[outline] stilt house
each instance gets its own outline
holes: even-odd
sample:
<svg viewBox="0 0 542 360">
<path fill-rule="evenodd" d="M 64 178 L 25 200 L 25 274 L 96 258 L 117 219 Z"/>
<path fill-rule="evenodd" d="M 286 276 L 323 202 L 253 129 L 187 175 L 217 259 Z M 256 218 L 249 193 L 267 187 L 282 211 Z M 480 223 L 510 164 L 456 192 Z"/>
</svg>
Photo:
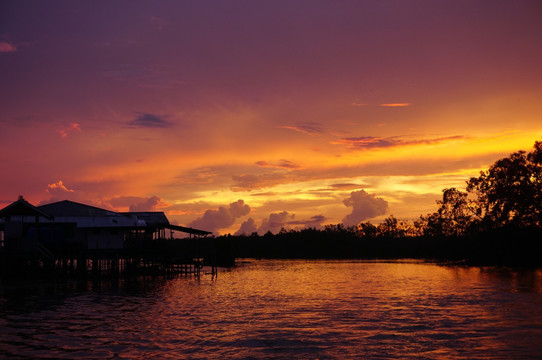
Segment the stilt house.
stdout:
<svg viewBox="0 0 542 360">
<path fill-rule="evenodd" d="M 48 257 L 59 254 L 79 256 L 82 252 L 89 253 L 100 251 L 121 251 L 130 247 L 135 243 L 144 241 L 161 240 L 173 237 L 173 231 L 180 231 L 193 236 L 203 236 L 211 234 L 210 232 L 170 224 L 164 212 L 128 212 L 120 213 L 66 200 L 39 206 L 34 206 L 21 197 L 17 201 L 0 210 L 0 253 L 16 255 L 35 253 Z"/>
</svg>

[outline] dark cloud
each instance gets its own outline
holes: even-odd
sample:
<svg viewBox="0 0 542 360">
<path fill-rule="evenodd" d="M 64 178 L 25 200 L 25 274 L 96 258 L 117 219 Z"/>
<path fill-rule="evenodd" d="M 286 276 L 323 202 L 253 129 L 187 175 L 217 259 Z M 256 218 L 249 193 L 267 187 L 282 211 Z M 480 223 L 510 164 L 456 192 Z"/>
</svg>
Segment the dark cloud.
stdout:
<svg viewBox="0 0 542 360">
<path fill-rule="evenodd" d="M 132 204 L 129 207 L 129 211 L 132 212 L 136 212 L 155 211 L 157 207 L 158 207 L 163 204 L 161 200 L 158 196 L 153 196 L 140 203 Z"/>
<path fill-rule="evenodd" d="M 291 130 L 303 133 L 309 135 L 315 135 L 323 132 L 323 126 L 321 123 L 317 122 L 301 122 L 303 123 L 298 123 L 294 125 L 288 125 L 278 126 L 278 128 L 282 128 Z"/>
<path fill-rule="evenodd" d="M 281 159 L 277 162 L 257 161 L 255 164 L 261 167 L 272 167 L 276 168 L 293 169 L 297 169 L 301 167 L 301 166 L 297 164 L 286 159 Z"/>
<path fill-rule="evenodd" d="M 236 202 L 230 203 L 229 207 L 220 207 L 217 209 L 206 210 L 203 216 L 191 222 L 188 226 L 212 232 L 216 234 L 219 229 L 226 228 L 234 224 L 235 220 L 240 217 L 248 214 L 251 210 L 249 206 L 245 204 L 243 200 L 239 200 Z"/>
<path fill-rule="evenodd" d="M 304 220 L 296 220 L 290 221 L 289 220 L 288 225 L 296 225 L 295 228 L 312 228 L 321 229 L 322 227 L 322 223 L 328 219 L 325 216 L 321 215 L 315 215 L 314 217 L 313 215 L 310 219 Z"/>
<path fill-rule="evenodd" d="M 288 229 L 293 228 L 297 230 L 305 228 L 313 228 L 322 229 L 322 223 L 328 219 L 322 215 L 317 215 L 305 220 L 295 220 L 295 214 L 284 211 L 281 212 L 273 213 L 269 214 L 268 218 L 263 219 L 259 227 L 257 227 L 253 218 L 248 219 L 242 223 L 238 231 L 236 231 L 234 235 L 249 235 L 255 232 L 261 235 L 263 235 L 268 232 L 276 234 L 283 228 Z"/>
<path fill-rule="evenodd" d="M 463 140 L 467 138 L 459 135 L 457 136 L 442 137 L 429 139 L 406 139 L 403 137 L 398 136 L 394 137 L 371 137 L 371 136 L 343 138 L 337 141 L 333 142 L 333 144 L 341 144 L 348 145 L 354 148 L 365 148 L 369 149 L 374 148 L 386 148 L 400 146 L 423 144 L 427 144 L 428 145 L 457 140 Z"/>
<path fill-rule="evenodd" d="M 361 222 L 386 213 L 388 209 L 388 203 L 384 199 L 377 197 L 373 194 L 370 194 L 363 190 L 351 192 L 351 196 L 343 200 L 345 206 L 353 208 L 351 213 L 346 216 L 343 220 L 343 223 L 347 226 L 357 225 Z"/>
<path fill-rule="evenodd" d="M 171 127 L 173 124 L 165 119 L 165 116 L 146 113 L 136 113 L 137 115 L 136 119 L 132 120 L 127 124 L 131 127 L 140 128 L 164 128 Z"/>
<path fill-rule="evenodd" d="M 317 122 L 301 122 L 303 123 L 299 123 L 295 126 L 300 130 L 303 131 L 309 134 L 314 134 L 323 132 L 323 126 L 321 123 Z"/>
</svg>

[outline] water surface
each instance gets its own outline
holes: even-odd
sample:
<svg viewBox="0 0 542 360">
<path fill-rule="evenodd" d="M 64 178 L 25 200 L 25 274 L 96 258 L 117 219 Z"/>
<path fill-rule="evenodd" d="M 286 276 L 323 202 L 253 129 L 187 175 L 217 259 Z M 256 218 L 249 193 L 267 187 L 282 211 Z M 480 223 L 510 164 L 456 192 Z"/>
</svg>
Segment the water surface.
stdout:
<svg viewBox="0 0 542 360">
<path fill-rule="evenodd" d="M 336 358 L 489 359 L 541 359 L 542 353 L 542 270 L 514 271 L 508 269 L 448 267 L 418 262 L 292 261 L 245 260 L 233 269 L 219 272 L 218 276 L 203 275 L 199 278 L 144 278 L 127 280 L 0 283 L 0 353 L 10 358 L 154 358 L 225 359 L 275 358 L 332 359 Z"/>
</svg>

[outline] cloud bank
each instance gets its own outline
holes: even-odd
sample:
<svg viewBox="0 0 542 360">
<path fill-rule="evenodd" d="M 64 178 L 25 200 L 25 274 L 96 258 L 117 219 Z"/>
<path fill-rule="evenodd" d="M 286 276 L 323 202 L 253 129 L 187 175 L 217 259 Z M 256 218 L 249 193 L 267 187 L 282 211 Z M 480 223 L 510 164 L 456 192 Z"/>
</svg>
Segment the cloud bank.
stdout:
<svg viewBox="0 0 542 360">
<path fill-rule="evenodd" d="M 322 229 L 322 223 L 328 219 L 322 215 L 317 215 L 305 220 L 294 220 L 296 215 L 283 210 L 282 212 L 274 213 L 269 214 L 268 218 L 263 219 L 260 226 L 256 226 L 255 220 L 251 217 L 242 223 L 238 231 L 235 232 L 234 235 L 249 235 L 256 232 L 260 235 L 263 235 L 268 232 L 276 234 L 283 228 L 288 229 L 292 228 L 296 229 L 313 228 Z"/>
<path fill-rule="evenodd" d="M 164 204 L 158 196 L 153 196 L 143 201 L 133 204 L 132 203 L 129 207 L 129 211 L 132 212 L 139 212 L 154 211 L 158 208 Z"/>
<path fill-rule="evenodd" d="M 347 226 L 353 226 L 358 224 L 363 221 L 367 220 L 386 213 L 388 209 L 388 203 L 383 199 L 378 197 L 374 194 L 370 194 L 363 190 L 351 192 L 351 196 L 343 200 L 345 206 L 353 208 L 351 213 L 346 216 L 343 220 L 343 224 Z"/>
<path fill-rule="evenodd" d="M 207 210 L 202 217 L 196 219 L 189 224 L 190 227 L 196 228 L 217 233 L 219 229 L 226 228 L 234 224 L 235 220 L 240 217 L 248 214 L 251 210 L 249 206 L 245 204 L 243 200 L 238 200 L 238 201 L 230 203 L 229 207 L 220 207 L 216 209 Z"/>
<path fill-rule="evenodd" d="M 255 232 L 257 232 L 258 229 L 253 218 L 249 218 L 241 224 L 241 226 L 238 231 L 235 232 L 234 235 L 249 235 Z"/>
<path fill-rule="evenodd" d="M 279 213 L 274 213 L 270 214 L 268 218 L 263 220 L 261 225 L 258 230 L 258 234 L 264 234 L 268 232 L 274 233 L 278 233 L 282 228 L 286 226 L 289 220 L 293 220 L 295 216 L 294 214 L 291 214 L 286 211 L 283 211 Z"/>
<path fill-rule="evenodd" d="M 457 140 L 465 140 L 464 136 L 457 135 L 457 136 L 442 137 L 429 139 L 415 139 L 409 140 L 399 136 L 389 137 L 374 137 L 370 136 L 354 137 L 343 138 L 331 144 L 343 144 L 355 148 L 363 148 L 367 149 L 378 148 L 387 148 L 400 146 L 417 145 L 421 144 L 428 145 Z"/>
<path fill-rule="evenodd" d="M 125 209 L 128 208 L 130 212 L 162 211 L 163 208 L 169 207 L 172 205 L 165 202 L 158 196 L 155 195 L 150 197 L 128 196 L 118 196 L 106 201 L 111 206 L 116 209 L 121 208 Z"/>
</svg>

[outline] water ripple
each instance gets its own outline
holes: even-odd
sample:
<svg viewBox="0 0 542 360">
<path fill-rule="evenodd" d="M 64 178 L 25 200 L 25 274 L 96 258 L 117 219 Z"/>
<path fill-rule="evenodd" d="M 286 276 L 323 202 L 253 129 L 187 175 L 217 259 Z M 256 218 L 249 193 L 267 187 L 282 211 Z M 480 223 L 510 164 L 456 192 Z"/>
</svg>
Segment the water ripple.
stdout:
<svg viewBox="0 0 542 360">
<path fill-rule="evenodd" d="M 344 358 L 477 359 L 542 358 L 542 346 L 538 341 L 542 336 L 542 273 L 538 271 L 515 272 L 511 270 L 446 267 L 431 264 L 401 262 L 395 263 L 320 261 L 248 261 L 233 270 L 221 272 L 217 278 L 204 276 L 200 279 L 179 277 L 171 279 L 151 278 L 113 282 L 0 284 L 0 352 L 9 358 L 118 359 L 146 358 L 233 359 L 327 359 Z"/>
</svg>

